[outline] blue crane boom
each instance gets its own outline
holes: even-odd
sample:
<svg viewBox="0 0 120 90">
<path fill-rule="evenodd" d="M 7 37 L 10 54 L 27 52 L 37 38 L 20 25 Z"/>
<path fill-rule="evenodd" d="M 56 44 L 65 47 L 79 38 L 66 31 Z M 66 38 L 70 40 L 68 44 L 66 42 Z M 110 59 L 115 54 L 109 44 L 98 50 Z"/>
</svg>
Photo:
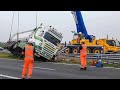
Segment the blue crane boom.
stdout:
<svg viewBox="0 0 120 90">
<path fill-rule="evenodd" d="M 77 29 L 77 33 L 81 32 L 83 35 L 84 33 L 85 39 L 89 39 L 90 43 L 92 41 L 92 37 L 89 35 L 88 34 L 88 33 L 85 26 L 81 12 L 82 11 L 72 11 L 73 17 L 74 17 Z"/>
</svg>

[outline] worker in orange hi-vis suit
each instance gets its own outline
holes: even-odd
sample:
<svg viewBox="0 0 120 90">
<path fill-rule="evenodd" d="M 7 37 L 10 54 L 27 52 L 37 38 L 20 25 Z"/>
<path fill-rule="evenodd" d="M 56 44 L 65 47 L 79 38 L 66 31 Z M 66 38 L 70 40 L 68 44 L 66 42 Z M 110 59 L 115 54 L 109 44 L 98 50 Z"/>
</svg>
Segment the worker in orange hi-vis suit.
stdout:
<svg viewBox="0 0 120 90">
<path fill-rule="evenodd" d="M 29 79 L 31 79 L 33 70 L 34 57 L 34 53 L 35 51 L 33 46 L 33 42 L 32 41 L 28 41 L 28 45 L 26 45 L 22 53 L 25 55 L 24 60 L 24 64 L 22 74 L 22 79 L 25 79 L 26 75 L 27 75 Z M 28 70 L 28 75 L 27 73 Z"/>
<path fill-rule="evenodd" d="M 86 59 L 87 53 L 87 48 L 85 44 L 85 40 L 82 40 L 81 43 L 83 48 L 80 50 L 80 58 L 81 68 L 79 69 L 86 70 L 87 68 L 87 63 Z"/>
<path fill-rule="evenodd" d="M 78 44 L 80 44 L 80 40 L 81 40 L 80 34 L 78 34 L 77 43 Z"/>
</svg>

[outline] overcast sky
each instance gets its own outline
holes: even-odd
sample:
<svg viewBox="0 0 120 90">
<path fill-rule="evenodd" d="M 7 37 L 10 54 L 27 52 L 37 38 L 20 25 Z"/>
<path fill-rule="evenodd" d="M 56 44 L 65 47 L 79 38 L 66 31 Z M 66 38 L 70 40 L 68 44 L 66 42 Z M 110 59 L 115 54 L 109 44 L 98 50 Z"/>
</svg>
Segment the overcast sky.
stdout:
<svg viewBox="0 0 120 90">
<path fill-rule="evenodd" d="M 106 38 L 107 34 L 109 35 L 109 39 L 110 38 L 114 37 L 116 39 L 117 37 L 119 41 L 120 39 L 120 11 L 82 11 L 82 15 L 84 20 L 85 25 L 89 34 L 91 35 L 95 35 L 97 39 L 98 38 Z M 62 32 L 63 36 L 64 37 L 62 42 L 68 41 L 66 42 L 69 42 L 73 37 L 73 33 L 72 35 L 71 31 L 76 31 L 76 27 L 74 19 L 71 13 L 71 11 L 40 11 L 38 12 L 38 17 L 37 21 L 39 26 L 42 22 L 45 25 L 50 25 L 54 27 L 59 31 Z M 13 11 L 0 11 L 0 41 L 5 42 L 8 40 L 11 28 L 12 19 Z M 34 11 L 21 11 L 20 10 L 19 15 L 20 13 L 19 18 L 20 16 L 19 21 L 19 32 L 23 31 L 30 30 L 36 27 L 36 12 Z M 13 27 L 12 35 L 17 32 L 18 24 L 18 13 L 16 10 L 15 15 Z"/>
</svg>

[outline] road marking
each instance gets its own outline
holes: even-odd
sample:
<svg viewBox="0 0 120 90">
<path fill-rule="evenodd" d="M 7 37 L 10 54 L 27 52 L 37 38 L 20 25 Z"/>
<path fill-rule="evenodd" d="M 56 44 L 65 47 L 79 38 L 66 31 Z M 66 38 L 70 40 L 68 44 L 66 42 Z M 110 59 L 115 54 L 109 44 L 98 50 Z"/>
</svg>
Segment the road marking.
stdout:
<svg viewBox="0 0 120 90">
<path fill-rule="evenodd" d="M 35 67 L 33 68 L 42 69 L 51 70 L 55 70 L 57 69 L 45 68 L 39 67 Z"/>
<path fill-rule="evenodd" d="M 68 65 L 75 66 L 73 65 L 77 66 L 80 66 L 80 64 L 73 64 L 61 63 L 52 63 L 55 64 L 59 64 Z M 94 66 L 89 66 L 92 67 L 96 67 Z"/>
<path fill-rule="evenodd" d="M 21 78 L 9 76 L 7 75 L 0 74 L 1 77 L 4 77 L 14 79 L 21 79 Z"/>
<path fill-rule="evenodd" d="M 39 67 L 35 67 L 33 68 L 39 69 L 50 70 L 55 70 L 57 69 L 45 68 Z M 21 65 L 22 67 L 24 66 L 22 65 Z"/>
<path fill-rule="evenodd" d="M 116 69 L 120 69 L 120 68 L 113 68 Z"/>
<path fill-rule="evenodd" d="M 95 66 L 89 66 L 92 67 L 97 67 Z"/>
<path fill-rule="evenodd" d="M 115 68 L 113 67 L 102 67 L 105 68 Z"/>
<path fill-rule="evenodd" d="M 72 65 L 81 66 L 78 64 L 73 64 L 61 63 L 51 63 L 54 64 L 61 64 L 68 65 Z"/>
</svg>

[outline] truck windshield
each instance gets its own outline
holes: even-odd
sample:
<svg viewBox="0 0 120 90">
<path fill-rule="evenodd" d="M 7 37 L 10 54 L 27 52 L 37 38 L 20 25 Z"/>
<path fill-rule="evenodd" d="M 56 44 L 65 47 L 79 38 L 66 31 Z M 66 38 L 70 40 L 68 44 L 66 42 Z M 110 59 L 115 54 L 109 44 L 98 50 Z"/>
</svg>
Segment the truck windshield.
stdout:
<svg viewBox="0 0 120 90">
<path fill-rule="evenodd" d="M 107 40 L 106 43 L 110 46 L 115 46 L 115 41 L 113 40 Z"/>
<path fill-rule="evenodd" d="M 47 31 L 44 36 L 45 39 L 57 46 L 58 43 L 60 43 L 60 40 L 59 40 L 49 33 Z"/>
<path fill-rule="evenodd" d="M 115 42 L 116 42 L 116 46 L 120 47 L 120 43 L 117 39 Z"/>
</svg>

